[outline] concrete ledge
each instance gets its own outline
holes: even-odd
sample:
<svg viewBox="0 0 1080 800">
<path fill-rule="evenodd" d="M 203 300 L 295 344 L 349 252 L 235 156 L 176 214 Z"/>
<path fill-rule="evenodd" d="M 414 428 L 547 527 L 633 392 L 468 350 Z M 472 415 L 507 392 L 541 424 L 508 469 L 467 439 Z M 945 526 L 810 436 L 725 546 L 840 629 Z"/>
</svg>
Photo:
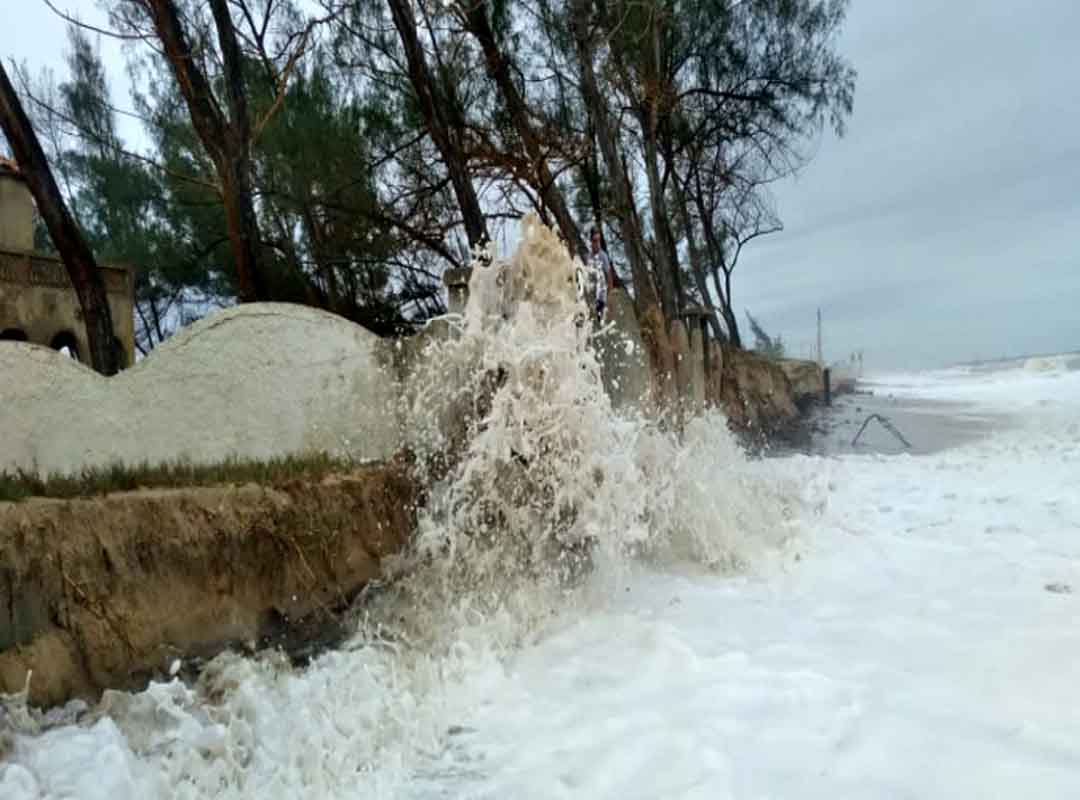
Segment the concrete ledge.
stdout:
<svg viewBox="0 0 1080 800">
<path fill-rule="evenodd" d="M 147 491 L 72 501 L 38 500 L 0 506 L 0 693 L 21 692 L 31 671 L 30 701 L 49 706 L 77 696 L 91 696 L 105 688 L 137 688 L 156 675 L 166 674 L 174 658 L 212 655 L 232 643 L 253 643 L 296 634 L 294 621 L 340 608 L 380 572 L 380 560 L 401 550 L 414 528 L 418 489 L 404 460 L 315 483 L 298 481 L 273 487 L 253 486 Z"/>
</svg>

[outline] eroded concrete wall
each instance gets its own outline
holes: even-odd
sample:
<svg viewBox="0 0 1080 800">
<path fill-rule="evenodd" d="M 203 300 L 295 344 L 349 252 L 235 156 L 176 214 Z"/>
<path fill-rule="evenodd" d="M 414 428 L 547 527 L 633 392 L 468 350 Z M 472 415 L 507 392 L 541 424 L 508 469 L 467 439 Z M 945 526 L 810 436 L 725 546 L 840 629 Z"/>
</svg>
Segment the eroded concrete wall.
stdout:
<svg viewBox="0 0 1080 800">
<path fill-rule="evenodd" d="M 436 320 L 419 337 L 387 341 L 346 320 L 308 307 L 285 304 L 248 304 L 214 314 L 180 332 L 134 367 L 108 380 L 45 348 L 0 341 L 0 470 L 20 469 L 67 473 L 111 463 L 214 462 L 228 458 L 261 459 L 311 451 L 329 451 L 362 460 L 383 460 L 400 449 L 452 449 L 464 433 L 463 421 L 483 413 L 484 386 L 474 380 L 480 361 L 448 357 L 427 347 L 455 336 L 462 321 Z M 677 423 L 710 407 L 723 407 L 732 423 L 760 424 L 746 404 L 786 422 L 794 382 L 797 393 L 806 382 L 788 380 L 780 367 L 739 354 L 737 363 L 703 333 L 700 317 L 666 323 L 656 317 L 639 324 L 631 298 L 622 289 L 612 291 L 605 325 L 594 338 L 604 384 L 615 410 Z M 517 303 L 530 302 L 533 313 L 566 313 L 552 298 L 566 290 L 562 274 L 531 276 L 518 269 L 500 282 L 497 271 L 474 274 L 466 292 L 482 297 L 489 314 L 467 317 L 470 325 L 516 313 Z"/>
<path fill-rule="evenodd" d="M 402 459 L 319 481 L 288 481 L 276 486 L 247 486 L 144 491 L 77 500 L 36 500 L 0 504 L 0 693 L 14 693 L 29 685 L 29 700 L 36 705 L 54 705 L 75 696 L 91 696 L 106 688 L 140 689 L 148 679 L 166 677 L 174 660 L 211 656 L 230 645 L 278 645 L 292 651 L 326 635 L 335 618 L 329 612 L 341 608 L 381 572 L 381 560 L 399 552 L 413 532 L 419 488 Z"/>
<path fill-rule="evenodd" d="M 813 402 L 822 400 L 824 395 L 824 385 L 823 368 L 814 360 L 782 359 L 777 362 L 790 381 L 796 402 L 803 403 Z"/>
<path fill-rule="evenodd" d="M 393 344 L 344 319 L 310 308 L 286 304 L 250 304 L 216 313 L 179 332 L 136 365 L 109 379 L 49 349 L 17 342 L 0 342 L 0 470 L 19 468 L 51 472 L 69 472 L 113 462 L 136 463 L 182 460 L 206 464 L 232 457 L 259 459 L 315 450 L 346 454 L 362 460 L 386 459 L 400 446 L 400 365 L 395 366 Z"/>
</svg>

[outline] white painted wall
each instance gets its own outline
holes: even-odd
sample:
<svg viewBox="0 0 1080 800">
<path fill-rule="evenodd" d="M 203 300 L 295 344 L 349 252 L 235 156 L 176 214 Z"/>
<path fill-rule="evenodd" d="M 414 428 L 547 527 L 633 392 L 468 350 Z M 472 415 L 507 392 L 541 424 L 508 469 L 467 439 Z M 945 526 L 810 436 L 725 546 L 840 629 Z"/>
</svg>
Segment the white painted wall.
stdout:
<svg viewBox="0 0 1080 800">
<path fill-rule="evenodd" d="M 228 457 L 264 458 L 313 450 L 337 452 L 363 459 L 386 459 L 399 447 L 399 381 L 390 362 L 393 344 L 344 319 L 311 308 L 286 304 L 249 304 L 213 314 L 183 330 L 130 369 L 108 379 L 47 348 L 13 342 L 0 342 L 0 471 L 18 468 L 68 472 L 117 461 L 132 463 L 188 459 L 198 464 L 219 461 Z"/>
</svg>

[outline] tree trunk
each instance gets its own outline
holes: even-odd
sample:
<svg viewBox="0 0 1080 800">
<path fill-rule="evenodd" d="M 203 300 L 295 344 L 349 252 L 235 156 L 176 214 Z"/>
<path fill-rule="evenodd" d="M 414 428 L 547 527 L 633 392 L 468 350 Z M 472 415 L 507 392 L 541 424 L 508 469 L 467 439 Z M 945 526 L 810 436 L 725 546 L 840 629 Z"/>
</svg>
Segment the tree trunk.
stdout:
<svg viewBox="0 0 1080 800">
<path fill-rule="evenodd" d="M 325 230 L 316 217 L 309 202 L 303 202 L 299 210 L 300 218 L 310 241 L 317 274 L 325 282 L 326 308 L 335 313 L 343 316 L 346 305 L 341 294 L 335 267 L 327 255 Z M 295 251 L 291 236 L 286 236 L 287 232 L 279 217 L 279 228 L 283 237 L 289 243 L 290 257 L 300 270 L 300 261 Z M 355 305 L 356 291 L 351 291 L 348 305 Z"/>
<path fill-rule="evenodd" d="M 116 374 L 121 366 L 104 280 L 91 251 L 63 200 L 38 139 L 2 64 L 0 62 L 0 123 L 55 245 L 64 263 L 79 300 L 87 333 L 91 363 L 94 369 L 106 376 Z"/>
<path fill-rule="evenodd" d="M 581 76 L 581 89 L 587 109 L 596 131 L 598 142 L 612 185 L 617 220 L 630 263 L 635 295 L 635 306 L 640 318 L 649 307 L 657 305 L 657 293 L 650 276 L 641 229 L 627 171 L 619 157 L 616 132 L 609 115 L 606 98 L 601 95 L 593 64 L 595 48 L 590 32 L 589 0 L 571 0 L 571 27 L 573 31 Z"/>
<path fill-rule="evenodd" d="M 717 341 L 722 341 L 726 339 L 714 308 L 710 302 L 705 268 L 690 214 L 684 187 L 680 185 L 677 174 L 673 183 L 679 220 L 685 232 L 691 271 L 704 308 L 710 309 L 707 319 Z"/>
<path fill-rule="evenodd" d="M 183 30 L 174 0 L 140 0 L 149 14 L 186 103 L 196 132 L 215 165 L 221 187 L 227 228 L 236 271 L 238 294 L 241 303 L 269 299 L 267 285 L 258 263 L 259 231 L 252 198 L 250 167 L 250 129 L 242 71 L 242 58 L 226 0 L 210 0 L 225 70 L 225 80 L 231 119 L 227 118 L 217 101 L 210 85 L 195 59 Z"/>
<path fill-rule="evenodd" d="M 717 235 L 711 215 L 703 197 L 699 186 L 693 197 L 698 209 L 707 248 L 708 258 L 712 265 L 710 270 L 713 278 L 714 288 L 720 303 L 720 310 L 726 326 L 728 339 L 731 344 L 738 348 L 742 347 L 737 318 L 733 311 L 730 301 L 730 275 L 725 265 L 725 256 L 723 240 Z M 722 284 L 719 277 L 722 272 L 725 276 L 725 283 Z"/>
<path fill-rule="evenodd" d="M 732 272 L 730 268 L 723 268 L 726 292 L 724 311 L 729 330 L 730 340 L 736 347 L 742 348 L 741 338 L 738 327 L 738 322 L 732 306 L 731 280 Z"/>
<path fill-rule="evenodd" d="M 251 128 L 243 76 L 243 61 L 227 0 L 210 0 L 223 59 L 225 85 L 229 112 L 224 145 L 225 160 L 218 169 L 229 173 L 231 189 L 225 199 L 226 213 L 230 234 L 231 246 L 237 266 L 237 274 L 242 294 L 254 300 L 269 299 L 268 288 L 258 267 L 258 248 L 261 240 L 252 196 L 251 175 Z"/>
<path fill-rule="evenodd" d="M 596 136 L 591 119 L 589 119 L 587 134 L 587 155 L 581 162 L 579 167 L 582 180 L 586 187 L 594 226 L 599 230 L 603 227 L 603 205 L 601 197 L 601 178 L 596 151 Z"/>
<path fill-rule="evenodd" d="M 484 216 L 472 183 L 465 154 L 453 137 L 454 130 L 447 117 L 449 110 L 442 98 L 436 98 L 436 88 L 417 34 L 416 22 L 409 0 L 387 0 L 407 58 L 409 78 L 415 92 L 429 133 L 444 160 L 459 205 L 470 246 L 474 248 L 485 246 L 489 240 Z"/>
<path fill-rule="evenodd" d="M 662 308 L 669 319 L 677 318 L 684 300 L 681 284 L 677 248 L 660 173 L 660 158 L 659 135 L 667 111 L 665 98 L 671 89 L 666 69 L 662 41 L 662 29 L 665 24 L 666 14 L 660 12 L 659 2 L 650 15 L 648 48 L 649 56 L 642 61 L 644 93 L 636 109 L 642 132 L 644 148 L 644 159 L 655 247 L 654 260 Z M 613 48 L 613 56 L 624 79 L 631 74 L 623 64 L 619 48 Z"/>
<path fill-rule="evenodd" d="M 519 91 L 510 72 L 508 58 L 501 52 L 490 24 L 485 0 L 463 0 L 466 27 L 480 44 L 485 56 L 487 72 L 499 88 L 516 130 L 523 143 L 532 167 L 534 185 L 548 207 L 552 210 L 561 233 L 568 246 L 584 260 L 589 256 L 577 225 L 570 212 L 564 196 L 556 184 L 541 147 L 541 138 L 533 128 L 526 103 Z"/>
<path fill-rule="evenodd" d="M 655 243 L 655 262 L 662 308 L 667 319 L 677 319 L 682 299 L 678 273 L 679 265 L 666 202 L 661 184 L 659 172 L 659 158 L 656 129 L 658 124 L 656 105 L 651 105 L 643 112 L 641 120 L 644 138 L 644 154 Z"/>
<path fill-rule="evenodd" d="M 260 237 L 251 195 L 250 164 L 246 154 L 237 153 L 233 158 L 226 157 L 217 167 L 221 178 L 224 209 L 231 250 L 236 267 L 238 295 L 241 302 L 253 302 L 270 299 L 270 293 L 259 268 L 257 250 Z"/>
<path fill-rule="evenodd" d="M 740 336 L 737 317 L 734 312 L 727 293 L 730 289 L 730 273 L 719 267 L 714 267 L 713 276 L 715 285 L 721 300 L 721 312 L 728 330 L 728 338 L 730 343 L 737 348 L 742 348 L 741 336 Z M 726 293 L 720 283 L 720 277 L 721 271 L 725 275 Z"/>
</svg>

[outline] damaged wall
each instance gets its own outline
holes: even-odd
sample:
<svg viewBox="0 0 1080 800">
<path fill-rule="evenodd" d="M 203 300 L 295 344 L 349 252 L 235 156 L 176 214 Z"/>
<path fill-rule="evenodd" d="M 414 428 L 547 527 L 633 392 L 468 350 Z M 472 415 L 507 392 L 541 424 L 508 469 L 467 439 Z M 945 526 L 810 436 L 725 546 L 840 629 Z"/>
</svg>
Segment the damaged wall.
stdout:
<svg viewBox="0 0 1080 800">
<path fill-rule="evenodd" d="M 822 369 L 814 362 L 768 359 L 752 352 L 733 348 L 710 339 L 702 310 L 690 309 L 684 318 L 666 323 L 655 314 L 640 325 L 633 311 L 632 300 L 622 288 L 611 292 L 611 310 L 604 324 L 609 329 L 597 338 L 605 386 L 617 411 L 629 409 L 667 420 L 681 421 L 703 412 L 707 408 L 721 408 L 727 417 L 731 428 L 755 444 L 789 432 L 797 423 L 805 406 L 821 400 L 823 391 Z"/>
<path fill-rule="evenodd" d="M 382 460 L 413 441 L 419 399 L 407 384 L 428 342 L 453 336 L 452 326 L 437 321 L 418 337 L 398 341 L 382 339 L 343 318 L 299 305 L 259 303 L 219 311 L 180 331 L 134 367 L 108 379 L 48 349 L 17 342 L 0 342 L 0 471 L 18 469 L 69 473 L 111 463 L 218 462 L 227 458 L 260 459 L 322 450 L 360 460 Z M 699 312 L 668 324 L 656 315 L 639 322 L 625 290 L 612 291 L 606 325 L 595 339 L 605 387 L 616 411 L 684 419 L 710 407 L 723 407 L 735 428 L 757 427 L 768 433 L 791 422 L 790 407 L 820 386 L 820 369 L 811 362 L 773 362 L 723 347 L 708 338 Z M 447 374 L 444 382 L 464 382 L 462 375 Z M 504 290 L 517 296 L 511 281 Z"/>
<path fill-rule="evenodd" d="M 140 688 L 150 679 L 167 675 L 173 660 L 211 655 L 230 645 L 285 644 L 284 637 L 303 642 L 304 632 L 294 623 L 305 619 L 313 632 L 334 621 L 329 611 L 339 609 L 380 572 L 382 559 L 399 552 L 414 531 L 418 486 L 403 459 L 315 482 L 298 480 L 274 485 L 139 491 L 78 500 L 37 499 L 0 505 L 0 694 L 22 691 L 31 670 L 30 701 L 37 705 L 54 705 L 75 696 L 91 696 L 106 688 Z"/>
</svg>

